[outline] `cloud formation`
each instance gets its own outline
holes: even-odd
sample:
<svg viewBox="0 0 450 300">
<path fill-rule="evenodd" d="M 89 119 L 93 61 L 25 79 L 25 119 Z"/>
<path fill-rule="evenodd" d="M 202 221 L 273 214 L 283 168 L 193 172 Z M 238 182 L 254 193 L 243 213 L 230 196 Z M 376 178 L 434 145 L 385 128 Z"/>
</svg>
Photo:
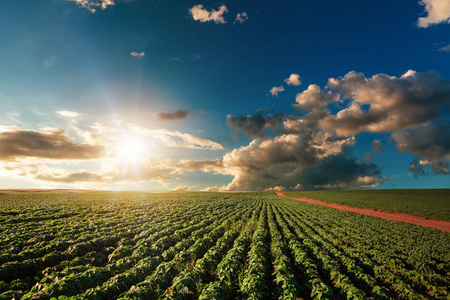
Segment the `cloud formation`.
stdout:
<svg viewBox="0 0 450 300">
<path fill-rule="evenodd" d="M 377 153 L 376 154 L 380 153 L 383 147 L 380 141 L 381 140 L 374 140 L 372 143 L 372 149 L 373 153 Z"/>
<path fill-rule="evenodd" d="M 58 114 L 62 116 L 67 117 L 74 118 L 80 116 L 80 114 L 76 112 L 70 111 L 57 111 Z"/>
<path fill-rule="evenodd" d="M 408 152 L 419 158 L 419 161 L 415 160 L 410 164 L 410 171 L 412 165 L 415 176 L 427 174 L 424 172 L 419 171 L 426 167 L 430 167 L 434 174 L 449 174 L 450 170 L 448 165 L 450 157 L 450 121 L 446 119 L 439 119 L 428 122 L 421 126 L 406 129 L 392 133 L 392 136 L 397 145 L 397 149 L 401 152 Z"/>
<path fill-rule="evenodd" d="M 288 78 L 284 80 L 288 85 L 292 85 L 297 86 L 301 85 L 300 76 L 301 75 L 295 74 L 291 74 Z"/>
<path fill-rule="evenodd" d="M 223 15 L 228 12 L 228 11 L 225 5 L 220 6 L 218 11 L 217 9 L 217 11 L 213 9 L 210 11 L 206 10 L 203 5 L 199 4 L 200 5 L 196 5 L 189 9 L 189 12 L 192 16 L 195 21 L 198 21 L 203 23 L 206 22 L 212 21 L 218 24 L 222 23 L 222 24 L 226 23 L 225 19 L 224 19 Z"/>
<path fill-rule="evenodd" d="M 236 16 L 235 20 L 234 20 L 233 24 L 235 24 L 239 22 L 241 24 L 247 20 L 248 18 L 248 16 L 246 12 L 241 12 L 243 13 L 238 13 Z"/>
<path fill-rule="evenodd" d="M 176 121 L 185 119 L 189 112 L 189 110 L 172 110 L 172 111 L 165 113 L 159 113 L 158 116 L 158 121 Z"/>
<path fill-rule="evenodd" d="M 423 0 L 418 3 L 425 6 L 425 10 L 428 16 L 424 17 L 420 17 L 418 20 L 418 26 L 424 28 L 437 24 L 447 22 L 445 23 L 450 23 L 450 2 L 446 0 Z"/>
<path fill-rule="evenodd" d="M 278 86 L 280 87 L 272 87 L 270 91 L 271 95 L 278 97 L 278 93 L 283 92 L 285 90 L 283 86 Z"/>
<path fill-rule="evenodd" d="M 297 189 L 332 189 L 371 187 L 377 186 L 386 180 L 378 166 L 372 163 L 373 158 L 371 154 L 359 159 L 353 155 L 352 147 L 356 142 L 356 135 L 362 132 L 383 133 L 390 132 L 400 152 L 409 152 L 418 158 L 409 167 L 418 174 L 426 174 L 426 168 L 431 168 L 433 174 L 449 174 L 450 130 L 449 121 L 442 117 L 442 112 L 448 111 L 450 102 L 450 81 L 435 72 L 420 73 L 409 71 L 400 77 L 377 74 L 368 79 L 361 73 L 351 71 L 343 77 L 329 79 L 324 89 L 313 84 L 296 96 L 296 103 L 292 105 L 302 114 L 298 116 L 283 114 L 265 116 L 259 113 L 247 116 L 227 116 L 227 124 L 234 129 L 245 133 L 254 140 L 247 146 L 243 146 L 224 155 L 223 166 L 234 175 L 233 181 L 224 188 L 230 190 L 272 190 L 276 188 Z M 379 153 L 383 147 L 379 140 L 373 140 L 373 153 Z M 269 135 L 269 127 L 274 136 Z"/>
<path fill-rule="evenodd" d="M 334 115 L 330 115 L 321 121 L 321 125 L 326 129 L 334 129 L 338 135 L 352 135 L 362 132 L 390 132 L 418 125 L 438 117 L 443 106 L 448 106 L 450 97 L 450 80 L 445 79 L 438 72 L 429 72 L 419 73 L 410 70 L 400 77 L 390 76 L 383 74 L 377 74 L 367 79 L 364 74 L 353 71 L 338 79 L 330 78 L 327 87 L 344 99 L 351 99 L 350 105 Z M 315 95 L 325 96 L 320 91 Z"/>
<path fill-rule="evenodd" d="M 0 160 L 7 161 L 14 161 L 20 158 L 30 157 L 35 158 L 55 159 L 64 160 L 87 160 L 101 157 L 104 153 L 103 147 L 97 140 L 97 136 L 90 134 L 91 143 L 82 144 L 78 144 L 70 140 L 66 133 L 63 129 L 55 128 L 50 128 L 43 130 L 28 130 L 15 127 L 6 127 L 6 131 L 0 132 Z"/>
<path fill-rule="evenodd" d="M 74 2 L 79 6 L 88 9 L 91 13 L 95 13 L 97 8 L 105 9 L 109 6 L 111 6 L 115 5 L 115 0 L 67 0 L 73 2 Z"/>
<path fill-rule="evenodd" d="M 450 54 L 450 43 L 449 45 L 439 48 L 438 51 L 440 51 L 449 52 Z"/>
<path fill-rule="evenodd" d="M 202 138 L 186 133 L 182 133 L 178 131 L 174 130 L 164 129 L 157 129 L 153 130 L 148 130 L 147 134 L 163 142 L 163 144 L 169 147 L 176 147 L 192 149 L 223 150 L 223 146 L 220 144 L 207 139 Z"/>
<path fill-rule="evenodd" d="M 243 132 L 252 138 L 264 138 L 266 135 L 269 128 L 271 128 L 276 131 L 282 124 L 282 123 L 285 118 L 284 114 L 280 113 L 276 114 L 270 114 L 266 116 L 257 113 L 253 115 L 239 116 L 227 115 L 227 125 L 239 131 Z"/>
<path fill-rule="evenodd" d="M 141 51 L 143 52 L 138 52 L 134 51 L 130 53 L 130 55 L 137 58 L 141 58 L 145 56 L 145 52 Z"/>
<path fill-rule="evenodd" d="M 74 172 L 60 171 L 53 171 L 45 168 L 28 170 L 23 171 L 19 176 L 28 176 L 34 179 L 44 181 L 67 184 L 84 182 L 93 183 L 105 183 L 109 184 L 113 183 L 130 182 L 146 182 L 150 181 L 164 183 L 172 181 L 174 176 L 195 171 L 199 171 L 217 174 L 230 175 L 224 168 L 221 160 L 207 160 L 203 161 L 187 160 L 175 161 L 167 159 L 146 159 L 139 162 L 139 168 L 128 165 L 113 164 L 109 170 L 102 172 L 95 173 L 82 170 Z M 11 170 L 18 167 L 10 166 Z"/>
</svg>

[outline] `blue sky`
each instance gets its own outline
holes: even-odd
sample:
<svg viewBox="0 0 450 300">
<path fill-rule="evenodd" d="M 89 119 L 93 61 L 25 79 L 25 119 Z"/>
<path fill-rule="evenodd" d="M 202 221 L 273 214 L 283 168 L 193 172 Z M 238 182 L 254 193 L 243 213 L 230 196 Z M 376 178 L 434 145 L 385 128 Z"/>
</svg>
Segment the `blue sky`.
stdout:
<svg viewBox="0 0 450 300">
<path fill-rule="evenodd" d="M 438 0 L 414 1 L 309 1 L 236 1 L 76 0 L 17 1 L 7 0 L 0 16 L 0 188 L 63 188 L 185 190 L 271 190 L 349 188 L 449 188 L 450 131 L 449 111 L 450 93 L 450 5 Z"/>
</svg>

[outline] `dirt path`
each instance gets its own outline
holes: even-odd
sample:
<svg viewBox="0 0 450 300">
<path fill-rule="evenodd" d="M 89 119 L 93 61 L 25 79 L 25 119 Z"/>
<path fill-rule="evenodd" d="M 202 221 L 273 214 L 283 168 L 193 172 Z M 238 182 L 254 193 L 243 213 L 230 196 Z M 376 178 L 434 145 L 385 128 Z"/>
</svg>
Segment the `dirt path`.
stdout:
<svg viewBox="0 0 450 300">
<path fill-rule="evenodd" d="M 300 198 L 290 197 L 285 195 L 281 192 L 276 192 L 276 195 L 283 197 L 305 202 L 312 204 L 324 206 L 333 208 L 345 211 L 355 212 L 364 215 L 373 216 L 388 220 L 400 221 L 417 225 L 437 229 L 446 232 L 450 232 L 450 222 L 441 220 L 431 219 L 426 219 L 422 217 L 398 213 L 393 213 L 380 211 L 376 211 L 371 209 L 366 209 L 348 206 L 340 204 L 321 201 L 309 198 Z"/>
</svg>

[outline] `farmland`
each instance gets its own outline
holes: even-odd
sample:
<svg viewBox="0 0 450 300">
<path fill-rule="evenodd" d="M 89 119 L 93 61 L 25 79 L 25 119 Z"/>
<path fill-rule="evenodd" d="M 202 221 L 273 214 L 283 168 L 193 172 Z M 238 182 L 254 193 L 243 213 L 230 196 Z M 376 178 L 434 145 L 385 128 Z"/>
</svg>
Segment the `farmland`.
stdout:
<svg viewBox="0 0 450 300">
<path fill-rule="evenodd" d="M 0 194 L 0 221 L 2 230 L 0 237 L 0 299 L 155 299 L 444 299 L 449 297 L 450 275 L 450 234 L 433 229 L 346 212 L 278 197 L 270 193 L 175 193 L 155 194 L 140 192 L 103 192 L 99 193 L 33 193 L 20 195 Z"/>
</svg>

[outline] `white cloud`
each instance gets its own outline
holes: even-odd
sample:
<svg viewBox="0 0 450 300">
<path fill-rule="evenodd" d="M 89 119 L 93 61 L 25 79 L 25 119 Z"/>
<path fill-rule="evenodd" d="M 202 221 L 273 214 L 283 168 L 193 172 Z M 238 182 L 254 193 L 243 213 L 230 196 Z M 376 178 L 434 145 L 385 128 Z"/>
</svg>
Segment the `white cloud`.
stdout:
<svg viewBox="0 0 450 300">
<path fill-rule="evenodd" d="M 181 62 L 181 59 L 177 57 L 172 57 L 171 60 L 179 62 Z"/>
<path fill-rule="evenodd" d="M 222 23 L 222 24 L 226 23 L 225 19 L 224 19 L 223 15 L 228 12 L 228 11 L 225 5 L 220 6 L 218 11 L 214 10 L 214 9 L 210 12 L 203 7 L 203 5 L 199 4 L 200 5 L 196 5 L 189 9 L 189 11 L 195 21 L 206 22 L 213 21 L 217 24 Z"/>
<path fill-rule="evenodd" d="M 284 91 L 284 87 L 282 86 L 278 86 L 280 87 L 272 87 L 270 91 L 271 95 L 278 97 L 278 93 L 282 92 Z"/>
<path fill-rule="evenodd" d="M 432 25 L 441 23 L 445 22 L 450 24 L 450 1 L 446 0 L 423 0 L 418 3 L 425 6 L 425 11 L 429 14 L 425 17 L 418 18 L 418 27 L 426 28 Z"/>
<path fill-rule="evenodd" d="M 223 150 L 223 146 L 221 144 L 189 134 L 180 132 L 175 130 L 163 129 L 150 130 L 149 133 L 150 135 L 162 141 L 164 145 L 171 147 L 179 147 L 193 149 Z"/>
<path fill-rule="evenodd" d="M 50 68 L 54 67 L 58 59 L 58 57 L 53 55 L 49 55 L 51 56 L 47 56 L 43 63 L 43 64 L 46 68 Z"/>
<path fill-rule="evenodd" d="M 238 23 L 238 22 L 242 24 L 244 22 L 248 19 L 248 16 L 246 12 L 242 12 L 237 14 L 235 19 L 233 23 L 234 24 Z"/>
<path fill-rule="evenodd" d="M 57 111 L 57 113 L 61 115 L 66 117 L 70 117 L 72 118 L 80 116 L 80 114 L 76 112 L 70 111 Z"/>
<path fill-rule="evenodd" d="M 194 55 L 193 58 L 194 60 L 198 60 L 202 57 L 199 55 Z"/>
<path fill-rule="evenodd" d="M 75 2 L 79 6 L 88 9 L 91 13 L 95 13 L 97 8 L 105 9 L 109 6 L 111 6 L 115 5 L 115 0 L 69 0 L 67 1 Z"/>
<path fill-rule="evenodd" d="M 291 74 L 290 77 L 284 80 L 288 85 L 292 85 L 297 86 L 301 85 L 300 76 L 301 75 L 295 74 Z"/>
<path fill-rule="evenodd" d="M 134 57 L 141 58 L 145 56 L 145 52 L 141 51 L 143 52 L 138 52 L 134 51 L 129 54 Z"/>
<path fill-rule="evenodd" d="M 450 54 L 450 43 L 449 45 L 439 48 L 438 51 L 442 51 L 449 52 Z"/>
</svg>

